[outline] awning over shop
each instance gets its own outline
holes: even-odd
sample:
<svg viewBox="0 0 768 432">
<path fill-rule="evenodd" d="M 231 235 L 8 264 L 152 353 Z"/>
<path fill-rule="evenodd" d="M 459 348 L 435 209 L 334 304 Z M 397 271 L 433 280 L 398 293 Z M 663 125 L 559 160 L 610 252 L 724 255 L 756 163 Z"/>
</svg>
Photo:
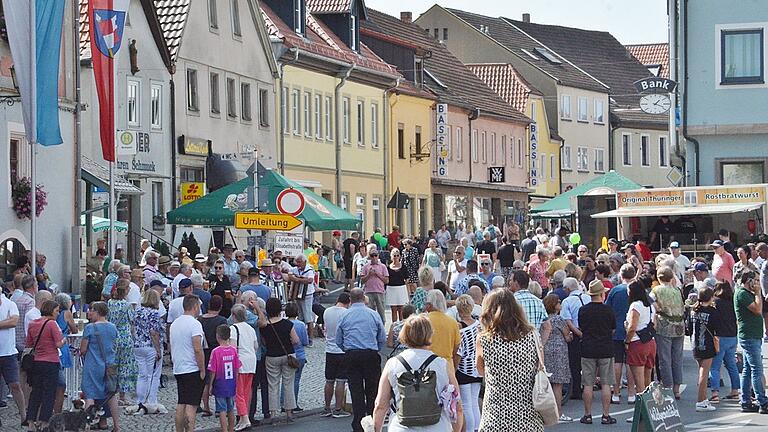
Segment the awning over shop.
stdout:
<svg viewBox="0 0 768 432">
<path fill-rule="evenodd" d="M 228 226 L 234 225 L 234 216 L 235 212 L 247 210 L 247 189 L 252 187 L 253 179 L 249 177 L 225 186 L 190 203 L 175 209 L 167 213 L 168 223 L 179 225 Z M 267 170 L 264 176 L 259 183 L 259 189 L 267 188 L 269 211 L 277 214 L 276 201 L 277 196 L 283 189 L 290 188 L 298 190 L 304 195 L 306 205 L 302 214 L 297 217 L 305 222 L 306 226 L 313 231 L 344 230 L 353 230 L 358 229 L 360 220 L 344 210 L 299 184 L 284 177 L 275 171 Z"/>
<path fill-rule="evenodd" d="M 534 213 L 530 215 L 534 219 L 552 219 L 565 218 L 569 217 L 575 213 L 575 211 L 569 210 L 554 210 L 538 213 Z"/>
<path fill-rule="evenodd" d="M 675 216 L 699 214 L 728 214 L 751 211 L 759 209 L 763 204 L 752 204 L 727 204 L 688 206 L 677 206 L 626 208 L 621 208 L 592 215 L 591 218 L 639 217 L 650 216 Z"/>
<path fill-rule="evenodd" d="M 614 171 L 611 171 L 603 175 L 596 177 L 591 180 L 557 196 L 530 210 L 532 214 L 555 211 L 561 212 L 568 211 L 572 213 L 576 210 L 571 207 L 571 199 L 583 195 L 611 195 L 619 191 L 642 189 L 642 186 Z M 562 216 L 549 216 L 555 218 Z"/>
<path fill-rule="evenodd" d="M 96 162 L 85 156 L 81 157 L 81 178 L 102 190 L 109 191 L 109 172 L 108 168 Z M 115 191 L 121 194 L 128 195 L 143 195 L 143 190 L 137 187 L 132 183 L 127 180 L 121 175 L 114 174 L 115 186 Z"/>
<path fill-rule="evenodd" d="M 387 208 L 394 209 L 408 209 L 410 202 L 410 198 L 407 194 L 400 192 L 398 187 L 396 191 L 387 204 Z"/>
<path fill-rule="evenodd" d="M 92 231 L 98 233 L 98 232 L 109 231 L 110 223 L 109 219 L 93 215 L 92 218 Z M 116 232 L 128 232 L 128 226 L 126 222 L 120 221 L 114 221 L 114 228 Z M 81 215 L 80 220 L 80 224 L 85 227 L 86 224 L 86 215 Z"/>
</svg>

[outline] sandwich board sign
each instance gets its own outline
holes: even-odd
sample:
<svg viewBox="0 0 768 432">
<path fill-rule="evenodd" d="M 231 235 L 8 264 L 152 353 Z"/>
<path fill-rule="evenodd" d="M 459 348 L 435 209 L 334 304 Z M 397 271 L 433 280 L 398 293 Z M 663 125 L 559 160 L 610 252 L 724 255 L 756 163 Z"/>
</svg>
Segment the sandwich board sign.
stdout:
<svg viewBox="0 0 768 432">
<path fill-rule="evenodd" d="M 684 432 L 685 428 L 681 420 L 680 415 L 672 389 L 668 389 L 662 388 L 661 384 L 657 382 L 652 382 L 643 393 L 637 395 L 631 432 Z"/>
</svg>

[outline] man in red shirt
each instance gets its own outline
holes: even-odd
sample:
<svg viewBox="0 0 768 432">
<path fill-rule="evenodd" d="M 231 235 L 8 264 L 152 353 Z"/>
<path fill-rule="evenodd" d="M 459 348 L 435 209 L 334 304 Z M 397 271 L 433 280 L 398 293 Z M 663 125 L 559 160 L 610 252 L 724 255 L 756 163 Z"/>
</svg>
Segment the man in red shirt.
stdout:
<svg viewBox="0 0 768 432">
<path fill-rule="evenodd" d="M 651 251 L 647 243 L 647 238 L 643 237 L 638 238 L 636 243 L 636 247 L 638 251 L 641 255 L 644 261 L 651 261 L 653 258 Z"/>
<path fill-rule="evenodd" d="M 401 246 L 400 242 L 401 236 L 398 225 L 393 225 L 392 230 L 387 236 L 388 241 L 388 245 L 399 250 L 400 250 Z"/>
</svg>

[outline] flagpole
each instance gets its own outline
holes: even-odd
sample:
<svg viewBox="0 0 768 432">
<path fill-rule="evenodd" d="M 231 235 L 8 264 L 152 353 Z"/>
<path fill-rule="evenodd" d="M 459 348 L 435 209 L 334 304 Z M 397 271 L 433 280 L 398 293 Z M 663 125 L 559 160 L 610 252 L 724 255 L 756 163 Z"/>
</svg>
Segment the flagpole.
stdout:
<svg viewBox="0 0 768 432">
<path fill-rule="evenodd" d="M 116 235 L 115 229 L 116 211 L 116 197 L 114 173 L 115 167 L 115 163 L 117 159 L 116 142 L 116 133 L 118 116 L 117 92 L 118 63 L 116 55 L 113 59 L 113 80 L 112 84 L 113 108 L 114 128 L 112 132 L 113 160 L 109 164 L 109 177 L 110 189 L 109 212 L 109 232 L 108 237 L 109 241 L 108 248 L 109 246 L 108 256 L 115 257 Z"/>
<path fill-rule="evenodd" d="M 37 74 L 36 67 L 32 67 L 32 81 L 30 84 L 32 109 L 30 110 L 32 121 L 30 122 L 32 130 L 28 132 L 28 136 L 33 137 L 30 141 L 30 151 L 31 155 L 30 162 L 31 203 L 30 216 L 30 228 L 31 264 L 30 262 L 32 276 L 36 278 L 36 221 L 37 217 L 36 212 L 37 203 L 36 192 L 36 153 L 37 131 Z M 36 34 L 33 30 L 30 37 L 29 55 L 32 57 L 32 64 L 37 64 L 36 47 Z M 29 1 L 29 16 L 32 23 L 36 18 L 35 1 Z"/>
<path fill-rule="evenodd" d="M 34 141 L 30 143 L 31 151 L 31 175 L 30 173 L 31 181 L 31 208 L 30 212 L 31 228 L 30 236 L 31 250 L 31 274 L 36 278 L 36 218 L 37 220 L 36 211 L 37 204 L 36 191 L 36 144 Z"/>
</svg>

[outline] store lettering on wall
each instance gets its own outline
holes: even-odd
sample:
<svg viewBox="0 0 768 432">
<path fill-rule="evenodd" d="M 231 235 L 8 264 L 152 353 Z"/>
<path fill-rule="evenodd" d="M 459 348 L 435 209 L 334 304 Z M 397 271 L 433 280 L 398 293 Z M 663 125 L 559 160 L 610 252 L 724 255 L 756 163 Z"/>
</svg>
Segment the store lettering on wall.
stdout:
<svg viewBox="0 0 768 432">
<path fill-rule="evenodd" d="M 124 148 L 132 146 L 135 150 L 132 154 L 134 155 L 132 160 L 128 161 L 119 159 L 116 163 L 116 168 L 128 171 L 133 171 L 156 172 L 156 166 L 154 160 L 141 160 L 142 155 L 149 158 L 151 149 L 150 134 L 146 132 L 134 131 L 124 131 L 119 134 L 120 143 Z"/>
<path fill-rule="evenodd" d="M 447 177 L 447 159 L 448 155 L 447 138 L 447 128 L 448 104 L 436 104 L 436 124 L 437 170 L 437 177 Z"/>
<path fill-rule="evenodd" d="M 538 171 L 536 165 L 537 160 L 538 156 L 538 128 L 536 122 L 530 124 L 530 174 L 529 172 L 530 184 L 532 186 L 538 186 Z"/>
</svg>

